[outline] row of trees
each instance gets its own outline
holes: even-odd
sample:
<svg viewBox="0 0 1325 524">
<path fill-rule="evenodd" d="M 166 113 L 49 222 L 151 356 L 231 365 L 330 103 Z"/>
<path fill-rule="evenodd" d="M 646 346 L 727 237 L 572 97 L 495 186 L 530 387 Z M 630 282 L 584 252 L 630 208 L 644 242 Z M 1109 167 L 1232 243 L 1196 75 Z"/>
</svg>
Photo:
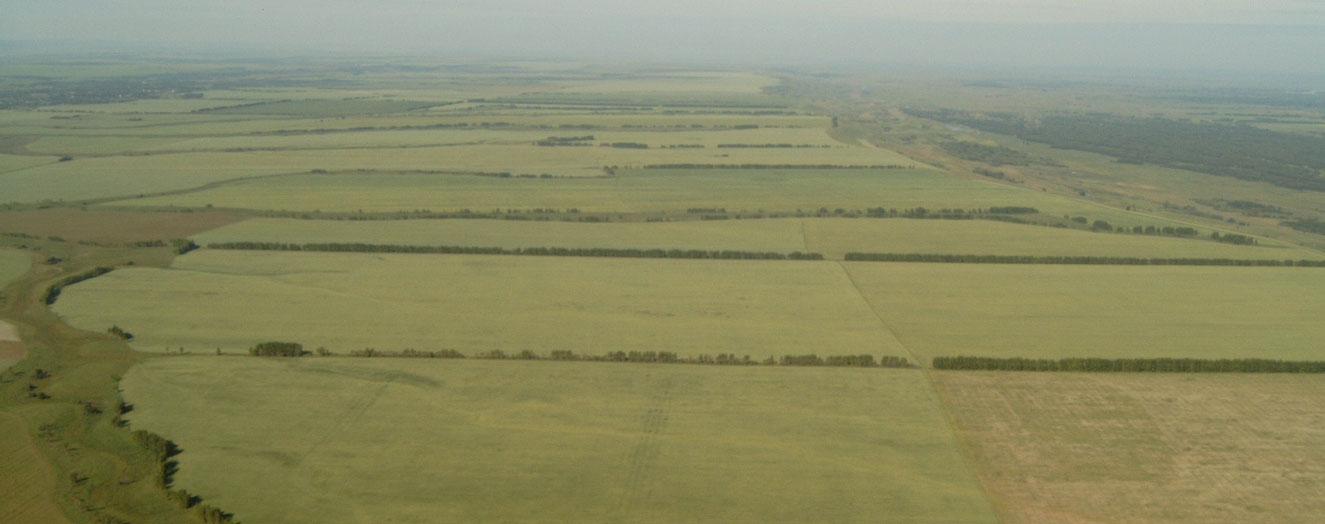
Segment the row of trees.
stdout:
<svg viewBox="0 0 1325 524">
<path fill-rule="evenodd" d="M 113 267 L 101 266 L 87 271 L 66 277 L 50 285 L 47 289 L 43 297 L 45 304 L 50 305 L 54 304 L 58 298 L 64 287 L 109 273 L 115 269 Z"/>
<path fill-rule="evenodd" d="M 943 254 L 865 253 L 852 252 L 845 254 L 844 259 L 848 261 L 957 263 L 1093 265 L 1163 265 L 1202 266 L 1248 266 L 1271 267 L 1325 267 L 1325 260 L 1224 259 L 1220 258 L 1150 258 L 1128 257 L 1078 256 L 1043 256 Z"/>
<path fill-rule="evenodd" d="M 544 356 L 530 350 L 508 353 L 501 350 L 493 350 L 477 353 L 470 357 L 454 349 L 446 349 L 439 351 L 423 351 L 408 349 L 398 352 L 390 352 L 368 348 L 349 352 L 349 356 L 372 358 L 433 358 L 456 359 L 470 358 L 498 360 L 532 360 L 688 364 L 713 365 L 752 365 L 866 367 L 911 368 L 916 366 L 903 357 L 884 355 L 877 360 L 870 354 L 820 356 L 816 354 L 786 355 L 778 358 L 768 357 L 763 360 L 752 359 L 750 355 L 739 356 L 733 353 L 702 354 L 692 357 L 681 357 L 676 352 L 660 351 L 614 351 L 598 355 L 582 354 L 567 350 L 554 350 Z M 330 352 L 318 352 L 322 355 L 330 355 Z"/>
<path fill-rule="evenodd" d="M 202 504 L 202 499 L 183 489 L 171 489 L 174 473 L 178 472 L 178 462 L 172 459 L 182 451 L 176 444 L 154 433 L 142 430 L 138 430 L 130 433 L 134 440 L 150 454 L 158 466 L 155 482 L 158 488 L 164 491 L 167 499 L 173 502 L 183 509 L 191 509 L 195 516 L 207 524 L 228 524 L 233 522 L 233 515 L 210 505 Z"/>
<path fill-rule="evenodd" d="M 295 251 L 387 253 L 428 254 L 472 254 L 528 256 L 569 256 L 635 258 L 717 259 L 762 260 L 823 260 L 822 254 L 794 252 L 788 253 L 727 250 L 635 249 L 627 248 L 569 248 L 547 247 L 513 248 L 462 246 L 430 246 L 348 243 L 312 243 L 302 244 L 267 242 L 225 242 L 207 244 L 210 249 Z"/>
<path fill-rule="evenodd" d="M 1275 373 L 1325 373 L 1325 361 L 1291 361 L 1260 359 L 1131 358 L 1106 359 L 1102 358 L 1074 358 L 1050 359 L 1009 358 L 963 356 L 935 357 L 931 365 L 936 369 L 968 370 L 1035 371 L 1122 372 L 1173 372 L 1190 373 L 1213 372 Z"/>
</svg>

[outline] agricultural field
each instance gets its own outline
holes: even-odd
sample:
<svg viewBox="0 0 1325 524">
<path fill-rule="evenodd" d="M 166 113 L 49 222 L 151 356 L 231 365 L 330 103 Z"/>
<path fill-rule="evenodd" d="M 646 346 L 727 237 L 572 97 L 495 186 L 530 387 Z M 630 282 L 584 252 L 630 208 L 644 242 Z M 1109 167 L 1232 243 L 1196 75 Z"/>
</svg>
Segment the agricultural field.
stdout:
<svg viewBox="0 0 1325 524">
<path fill-rule="evenodd" d="M 994 499 L 1004 523 L 1134 522 L 1139 523 L 1198 522 L 1276 523 L 1313 521 L 1325 512 L 1325 503 L 1319 495 L 1325 484 L 1325 412 L 1319 400 L 1325 396 L 1325 383 L 1315 376 L 1220 374 L 1176 375 L 1045 373 L 936 372 L 936 380 L 960 438 L 968 444 L 985 487 Z"/>
<path fill-rule="evenodd" d="M 176 482 L 233 512 L 243 522 L 613 522 L 879 522 L 998 522 L 955 440 L 922 372 L 911 370 L 804 369 L 663 365 L 323 358 L 284 362 L 245 358 L 171 357 L 136 366 L 122 382 L 127 400 L 136 406 L 129 419 L 133 427 L 169 435 L 184 449 Z M 264 420 L 263 432 L 252 431 L 252 420 Z"/>
<path fill-rule="evenodd" d="M 1318 320 L 1325 307 L 1325 270 L 1314 268 L 1020 265 L 848 262 L 844 265 L 865 297 L 903 344 L 923 358 L 958 355 L 1051 358 L 1076 357 L 1125 358 L 1159 357 L 1318 360 L 1325 356 L 1318 341 L 1325 337 L 1325 326 Z"/>
<path fill-rule="evenodd" d="M 477 219 L 457 220 L 360 221 L 253 218 L 192 236 L 199 245 L 233 242 L 304 243 L 351 243 L 437 246 L 609 248 L 730 250 L 789 253 L 794 251 L 819 253 L 830 259 L 840 259 L 848 252 L 918 253 L 1167 258 L 1290 259 L 1321 259 L 1322 255 L 1311 250 L 1268 242 L 1255 246 L 1240 246 L 1195 239 L 1102 233 L 982 220 L 854 219 L 829 217 L 658 222 L 621 222 L 597 223 Z"/>
<path fill-rule="evenodd" d="M 529 349 L 543 356 L 557 349 L 595 356 L 614 351 L 672 351 L 683 357 L 732 353 L 758 360 L 790 354 L 906 356 L 905 350 L 878 322 L 837 263 L 804 261 L 656 260 L 599 258 L 256 252 L 203 250 L 179 258 L 169 269 L 124 269 L 66 288 L 52 309 L 74 327 L 103 332 L 114 324 L 134 334 L 133 347 L 150 352 L 176 351 L 245 353 L 252 345 L 269 340 L 289 340 L 343 354 L 368 348 L 385 351 L 454 349 L 469 355 L 499 350 L 509 354 Z"/>
</svg>

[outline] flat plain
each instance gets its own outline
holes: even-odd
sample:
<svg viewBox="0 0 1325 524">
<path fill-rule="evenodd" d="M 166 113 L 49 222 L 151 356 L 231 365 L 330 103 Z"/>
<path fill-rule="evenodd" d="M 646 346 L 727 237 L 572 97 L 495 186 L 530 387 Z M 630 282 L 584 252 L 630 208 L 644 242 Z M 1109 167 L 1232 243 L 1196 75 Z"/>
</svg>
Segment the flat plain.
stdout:
<svg viewBox="0 0 1325 524">
<path fill-rule="evenodd" d="M 333 60 L 161 64 L 98 58 L 76 62 L 7 60 L 0 64 L 0 100 L 21 100 L 0 113 L 0 234 L 0 273 L 18 278 L 0 311 L 32 340 L 33 356 L 0 376 L 0 520 L 179 522 L 192 510 L 153 481 L 162 468 L 114 419 L 121 389 L 131 429 L 150 430 L 183 447 L 173 484 L 246 522 L 1292 522 L 1321 514 L 1320 382 L 1304 376 L 1057 375 L 777 366 L 712 366 L 482 359 L 356 358 L 349 353 L 457 350 L 464 353 L 667 351 L 686 357 L 729 353 L 759 361 L 791 354 L 900 356 L 925 368 L 933 356 L 1322 359 L 1325 268 L 1021 265 L 843 262 L 846 252 L 1157 258 L 1323 259 L 1325 246 L 1309 219 L 1325 217 L 1321 193 L 1049 146 L 917 116 L 916 106 L 965 109 L 1037 120 L 1061 108 L 1223 125 L 1232 133 L 1253 125 L 1311 136 L 1320 111 L 1309 107 L 1171 102 L 1182 88 L 1137 89 L 1074 81 L 1025 84 L 914 77 L 614 69 L 540 62 L 444 64 L 406 57 L 376 69 Z M 198 241 L 822 252 L 823 262 L 200 250 L 179 255 L 169 240 Z M 1008 206 L 1036 208 L 1000 221 L 866 218 L 884 209 L 972 210 Z M 292 341 L 336 355 L 270 360 L 239 355 L 265 341 Z M 43 297 L 52 281 L 105 265 L 116 270 L 64 288 L 48 311 Z M 1087 231 L 1091 229 L 1192 227 L 1191 238 Z M 127 342 L 106 333 L 114 325 L 134 335 Z"/>
<path fill-rule="evenodd" d="M 123 379 L 126 399 L 135 405 L 131 426 L 169 435 L 185 450 L 176 481 L 249 522 L 677 522 L 998 522 L 951 432 L 922 371 L 447 360 L 321 358 L 282 362 L 247 358 L 172 357 L 137 366 Z M 254 420 L 262 420 L 263 431 L 253 431 Z"/>
</svg>

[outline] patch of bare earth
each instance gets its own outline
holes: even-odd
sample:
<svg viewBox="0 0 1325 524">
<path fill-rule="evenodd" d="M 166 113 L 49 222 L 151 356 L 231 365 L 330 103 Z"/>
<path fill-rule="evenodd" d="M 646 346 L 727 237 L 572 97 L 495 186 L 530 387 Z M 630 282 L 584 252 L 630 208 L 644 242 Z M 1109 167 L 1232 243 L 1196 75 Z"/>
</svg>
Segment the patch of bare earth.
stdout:
<svg viewBox="0 0 1325 524">
<path fill-rule="evenodd" d="M 26 349 L 20 342 L 14 327 L 6 322 L 0 321 L 0 370 L 3 370 L 23 359 L 26 355 Z"/>
<path fill-rule="evenodd" d="M 949 371 L 936 373 L 942 396 L 951 411 L 959 436 L 970 451 L 983 482 L 1006 523 L 1175 523 L 1270 523 L 1314 521 L 1325 514 L 1325 378 L 1318 375 L 1247 374 L 1107 374 Z"/>
<path fill-rule="evenodd" d="M 145 212 L 86 210 L 75 208 L 55 208 L 52 209 L 0 212 L 0 232 L 34 235 L 43 238 L 54 236 L 71 241 L 83 240 L 107 243 L 122 243 L 182 238 L 239 221 L 244 218 L 223 212 Z"/>
<path fill-rule="evenodd" d="M 48 464 L 43 460 L 33 443 L 25 425 L 20 417 L 0 412 L 0 522 L 13 523 L 55 523 L 68 522 L 53 499 L 56 489 L 55 475 Z"/>
</svg>

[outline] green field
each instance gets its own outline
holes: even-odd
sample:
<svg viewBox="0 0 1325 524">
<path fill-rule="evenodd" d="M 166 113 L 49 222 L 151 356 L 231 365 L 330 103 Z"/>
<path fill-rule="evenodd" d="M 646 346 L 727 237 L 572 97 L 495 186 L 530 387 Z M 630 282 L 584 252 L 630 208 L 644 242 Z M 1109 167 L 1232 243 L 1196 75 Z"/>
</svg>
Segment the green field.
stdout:
<svg viewBox="0 0 1325 524">
<path fill-rule="evenodd" d="M 968 445 L 985 487 L 995 500 L 1002 521 L 1010 524 L 1056 522 L 1120 522 L 1143 523 L 1201 522 L 1274 523 L 1315 521 L 1325 512 L 1325 500 L 1317 495 L 1325 485 L 1325 409 L 1319 400 L 1325 395 L 1325 382 L 1317 376 L 1218 374 L 1177 375 L 1145 374 L 940 372 L 935 375 L 959 437 Z"/>
<path fill-rule="evenodd" d="M 243 352 L 258 342 L 288 339 L 343 354 L 370 347 L 385 351 L 457 349 L 463 353 L 570 350 L 596 356 L 612 351 L 673 351 L 684 357 L 720 353 L 748 354 L 757 360 L 789 354 L 907 354 L 870 311 L 836 262 L 663 260 L 587 258 L 306 253 L 203 250 L 178 259 L 170 269 L 124 269 L 66 288 L 52 309 L 73 326 L 100 332 L 116 324 L 136 335 L 133 346 L 149 353 L 181 348 L 195 352 Z"/>
<path fill-rule="evenodd" d="M 535 362 L 310 359 L 275 361 L 244 357 L 186 357 L 154 360 L 134 368 L 122 381 L 126 399 L 134 404 L 131 426 L 168 435 L 185 450 L 175 482 L 234 512 L 243 522 L 997 522 L 961 452 L 922 372 L 902 370 L 805 369 Z M 263 432 L 252 432 L 252 420 L 263 420 Z"/>
<path fill-rule="evenodd" d="M 1325 351 L 1317 341 L 1325 339 L 1325 323 L 1320 322 L 1320 312 L 1325 310 L 1325 270 L 1313 268 L 1074 266 L 954 264 L 908 264 L 855 262 L 845 264 L 856 283 L 894 333 L 908 348 L 922 356 L 959 355 L 1054 358 L 1071 357 L 1127 358 L 1132 357 L 1250 358 L 1321 360 Z"/>
<path fill-rule="evenodd" d="M 1319 259 L 1323 255 L 1297 247 L 1275 246 L 1271 241 L 1261 246 L 1237 246 L 1204 240 L 1092 232 L 980 220 L 938 220 L 815 218 L 627 223 L 539 222 L 479 219 L 457 220 L 351 221 L 254 218 L 193 236 L 200 245 L 216 242 L 344 243 L 476 246 L 512 248 L 536 247 L 737 250 L 747 251 L 816 252 L 834 260 L 849 252 L 1091 256 L 1162 258 Z"/>
</svg>

